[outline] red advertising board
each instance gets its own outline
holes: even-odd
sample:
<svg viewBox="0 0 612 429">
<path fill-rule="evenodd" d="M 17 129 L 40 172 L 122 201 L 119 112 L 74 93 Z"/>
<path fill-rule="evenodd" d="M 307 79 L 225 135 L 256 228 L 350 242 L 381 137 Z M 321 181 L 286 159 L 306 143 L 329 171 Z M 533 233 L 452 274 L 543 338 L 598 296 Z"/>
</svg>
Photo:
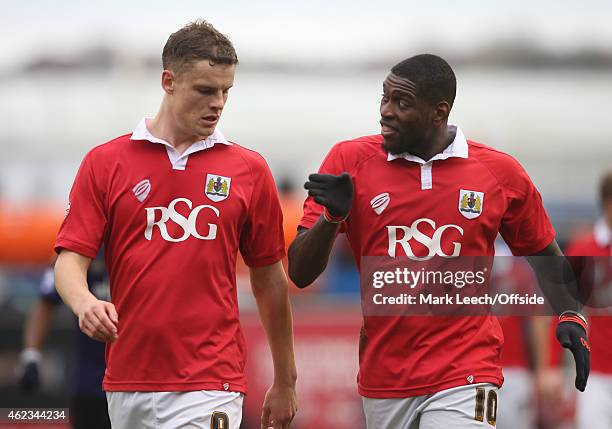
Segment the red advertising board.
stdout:
<svg viewBox="0 0 612 429">
<path fill-rule="evenodd" d="M 298 378 L 297 390 L 299 410 L 291 427 L 296 429 L 305 428 L 313 428 L 356 429 L 364 427 L 361 399 L 357 392 L 356 378 L 358 370 L 358 343 L 361 318 L 360 306 L 357 304 L 353 306 L 294 309 L 294 337 Z M 273 379 L 273 372 L 271 358 L 264 332 L 256 314 L 249 314 L 241 317 L 249 353 L 247 368 L 249 391 L 244 403 L 244 419 L 249 428 L 259 428 L 262 402 L 266 391 Z"/>
</svg>

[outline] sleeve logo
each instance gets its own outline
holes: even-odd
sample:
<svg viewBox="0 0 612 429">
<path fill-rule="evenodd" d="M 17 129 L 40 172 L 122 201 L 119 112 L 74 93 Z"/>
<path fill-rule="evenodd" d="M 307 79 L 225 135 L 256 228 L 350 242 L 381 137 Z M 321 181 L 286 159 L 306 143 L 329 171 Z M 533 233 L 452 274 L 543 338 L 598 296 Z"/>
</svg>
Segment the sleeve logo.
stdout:
<svg viewBox="0 0 612 429">
<path fill-rule="evenodd" d="M 208 198 L 214 202 L 218 202 L 226 199 L 229 195 L 230 188 L 231 182 L 231 178 L 226 177 L 213 174 L 207 174 L 205 186 L 205 194 Z"/>
<path fill-rule="evenodd" d="M 460 189 L 459 198 L 459 205 L 458 207 L 460 212 L 465 218 L 469 219 L 473 219 L 479 217 L 482 212 L 483 206 L 484 197 L 484 193 L 475 191 Z"/>
</svg>

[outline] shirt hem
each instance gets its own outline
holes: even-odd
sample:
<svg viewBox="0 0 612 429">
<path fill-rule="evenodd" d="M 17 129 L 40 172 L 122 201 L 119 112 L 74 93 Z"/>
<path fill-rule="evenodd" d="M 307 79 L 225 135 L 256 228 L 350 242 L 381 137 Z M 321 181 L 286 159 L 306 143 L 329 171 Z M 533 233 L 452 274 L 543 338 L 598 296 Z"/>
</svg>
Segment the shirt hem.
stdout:
<svg viewBox="0 0 612 429">
<path fill-rule="evenodd" d="M 555 230 L 551 230 L 541 239 L 536 241 L 537 244 L 533 244 L 528 247 L 524 247 L 518 248 L 518 252 L 514 252 L 516 248 L 511 247 L 514 254 L 520 256 L 526 256 L 533 255 L 539 253 L 545 249 L 549 245 L 552 243 L 556 236 Z"/>
<path fill-rule="evenodd" d="M 312 228 L 312 227 L 316 222 L 320 216 L 319 214 L 319 217 L 315 218 L 314 220 L 309 218 L 307 219 L 305 218 L 300 221 L 298 225 L 300 227 L 302 227 L 308 229 Z"/>
<path fill-rule="evenodd" d="M 94 259 L 96 258 L 98 252 L 93 248 L 87 245 L 65 238 L 61 238 L 56 241 L 54 248 L 55 252 L 59 254 L 62 249 L 73 251 L 87 257 Z"/>
<path fill-rule="evenodd" d="M 307 229 L 311 229 L 317 222 L 321 217 L 323 213 L 324 212 L 320 212 L 317 217 L 313 219 L 309 217 L 305 217 L 299 222 L 298 227 L 306 228 Z M 346 220 L 340 222 L 340 226 L 339 233 L 345 233 L 347 228 Z"/>
<path fill-rule="evenodd" d="M 490 383 L 500 387 L 503 383 L 503 378 L 494 376 L 482 376 L 474 375 L 474 380 L 470 383 L 464 378 L 447 381 L 443 383 L 417 387 L 418 388 L 367 388 L 358 384 L 358 391 L 361 396 L 369 398 L 381 398 L 379 399 L 413 397 L 436 393 L 443 390 L 468 385 L 483 383 Z"/>
<path fill-rule="evenodd" d="M 237 383 L 228 383 L 231 387 L 224 390 L 223 383 L 217 382 L 187 382 L 167 383 L 145 382 L 108 382 L 104 381 L 102 385 L 103 390 L 107 392 L 124 391 L 133 392 L 131 391 L 148 392 L 177 392 L 207 390 L 223 391 L 236 392 L 246 394 L 247 390 L 246 385 Z"/>
<path fill-rule="evenodd" d="M 264 266 L 271 265 L 280 261 L 285 257 L 285 252 L 283 250 L 274 255 L 264 258 L 255 259 L 251 260 L 251 259 L 244 258 L 245 264 L 249 267 L 255 268 Z"/>
</svg>

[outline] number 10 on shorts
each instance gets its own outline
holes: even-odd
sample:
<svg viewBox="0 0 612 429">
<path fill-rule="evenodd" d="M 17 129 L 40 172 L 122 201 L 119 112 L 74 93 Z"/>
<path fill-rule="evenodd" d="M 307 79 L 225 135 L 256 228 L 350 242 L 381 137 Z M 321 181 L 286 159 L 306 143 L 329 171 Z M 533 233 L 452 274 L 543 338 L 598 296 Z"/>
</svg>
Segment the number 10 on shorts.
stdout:
<svg viewBox="0 0 612 429">
<path fill-rule="evenodd" d="M 475 414 L 474 419 L 483 423 L 485 415 L 485 398 L 486 400 L 486 415 L 488 424 L 494 426 L 496 425 L 497 405 L 497 392 L 494 390 L 489 390 L 487 395 L 485 388 L 476 388 L 476 397 Z"/>
<path fill-rule="evenodd" d="M 211 417 L 211 423 L 210 428 L 213 429 L 230 429 L 229 422 L 229 418 L 227 414 L 223 412 L 213 412 L 212 416 Z"/>
</svg>

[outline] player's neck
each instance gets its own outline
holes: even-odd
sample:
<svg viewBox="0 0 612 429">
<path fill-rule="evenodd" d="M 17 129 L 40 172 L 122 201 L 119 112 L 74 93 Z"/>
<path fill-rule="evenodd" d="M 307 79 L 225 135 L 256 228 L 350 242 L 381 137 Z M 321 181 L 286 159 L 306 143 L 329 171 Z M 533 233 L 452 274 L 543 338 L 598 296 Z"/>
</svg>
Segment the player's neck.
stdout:
<svg viewBox="0 0 612 429">
<path fill-rule="evenodd" d="M 443 152 L 453 141 L 456 135 L 456 127 L 445 127 L 439 130 L 432 138 L 417 147 L 411 147 L 408 152 L 426 161 L 428 161 L 436 155 Z"/>
<path fill-rule="evenodd" d="M 162 108 L 155 117 L 146 121 L 147 128 L 152 135 L 167 142 L 174 147 L 179 154 L 183 153 L 194 143 L 204 139 L 209 136 L 201 136 L 186 134 L 182 132 L 174 126 L 174 122 L 168 113 Z"/>
</svg>

